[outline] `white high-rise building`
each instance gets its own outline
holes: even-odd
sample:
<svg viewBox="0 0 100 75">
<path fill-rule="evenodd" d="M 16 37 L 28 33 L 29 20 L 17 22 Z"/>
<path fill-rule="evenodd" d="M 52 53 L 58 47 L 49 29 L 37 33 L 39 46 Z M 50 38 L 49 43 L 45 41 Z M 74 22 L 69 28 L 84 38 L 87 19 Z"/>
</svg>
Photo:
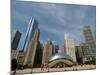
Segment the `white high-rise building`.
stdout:
<svg viewBox="0 0 100 75">
<path fill-rule="evenodd" d="M 69 35 L 65 33 L 64 36 L 64 52 L 71 57 L 72 57 L 73 61 L 76 62 L 76 57 L 75 50 L 75 46 L 73 41 L 69 36 Z"/>
<path fill-rule="evenodd" d="M 23 49 L 23 50 L 26 49 L 27 49 L 27 50 L 24 61 L 24 65 L 29 65 L 27 66 L 32 67 L 34 64 L 35 55 L 38 44 L 40 31 L 38 28 L 38 22 L 35 18 L 34 20 L 34 17 L 32 17 L 29 23 L 29 26 L 26 34 L 26 38 L 25 43 Z"/>
<path fill-rule="evenodd" d="M 43 64 L 47 64 L 52 56 L 52 53 L 53 47 L 51 38 L 50 40 L 49 38 L 44 46 L 43 52 L 42 63 Z"/>
</svg>

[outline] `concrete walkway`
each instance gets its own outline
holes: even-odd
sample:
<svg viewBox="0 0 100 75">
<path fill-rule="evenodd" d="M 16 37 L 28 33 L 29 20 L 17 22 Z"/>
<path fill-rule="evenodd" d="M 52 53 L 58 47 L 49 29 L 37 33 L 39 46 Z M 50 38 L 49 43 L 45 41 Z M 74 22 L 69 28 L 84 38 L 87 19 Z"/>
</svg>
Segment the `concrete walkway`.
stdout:
<svg viewBox="0 0 100 75">
<path fill-rule="evenodd" d="M 96 65 L 85 65 L 81 66 L 80 65 L 71 67 L 61 68 L 50 68 L 48 69 L 44 68 L 44 70 L 41 70 L 41 68 L 34 68 L 30 69 L 18 70 L 15 72 L 18 74 L 24 74 L 37 73 L 50 72 L 55 72 L 68 71 L 72 71 L 83 70 L 87 70 L 96 69 Z"/>
</svg>

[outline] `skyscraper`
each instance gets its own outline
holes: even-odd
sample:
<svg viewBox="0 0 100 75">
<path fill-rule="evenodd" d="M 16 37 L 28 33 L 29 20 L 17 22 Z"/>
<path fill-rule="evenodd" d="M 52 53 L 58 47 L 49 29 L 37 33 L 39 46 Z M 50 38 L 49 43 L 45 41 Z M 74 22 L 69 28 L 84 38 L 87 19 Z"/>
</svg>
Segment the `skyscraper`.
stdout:
<svg viewBox="0 0 100 75">
<path fill-rule="evenodd" d="M 64 52 L 68 55 L 72 57 L 74 62 L 76 62 L 75 47 L 74 42 L 71 40 L 69 36 L 65 33 L 64 38 Z"/>
<path fill-rule="evenodd" d="M 43 50 L 43 46 L 38 40 L 38 45 L 36 51 L 34 61 L 34 67 L 40 67 L 42 63 L 42 58 Z"/>
<path fill-rule="evenodd" d="M 19 51 L 17 57 L 18 66 L 19 65 L 23 65 L 24 59 L 26 52 L 25 51 L 23 52 L 24 51 Z"/>
<path fill-rule="evenodd" d="M 26 34 L 25 38 L 26 36 L 24 46 L 23 45 L 23 50 L 27 50 L 29 46 L 29 44 L 33 37 L 35 32 L 38 28 L 38 21 L 35 19 L 33 18 L 35 17 L 31 17 L 27 30 Z"/>
<path fill-rule="evenodd" d="M 17 50 L 18 45 L 21 38 L 21 33 L 19 31 L 15 30 L 11 30 L 11 49 L 13 50 Z"/>
<path fill-rule="evenodd" d="M 57 52 L 58 54 L 59 46 L 57 45 L 52 44 L 52 55 L 56 54 Z"/>
<path fill-rule="evenodd" d="M 83 62 L 82 60 L 83 56 L 82 46 L 81 45 L 79 46 L 75 46 L 76 57 L 77 61 L 79 64 Z"/>
<path fill-rule="evenodd" d="M 85 62 L 88 61 L 89 61 L 95 58 L 96 58 L 96 45 L 95 41 L 93 37 L 92 31 L 90 27 L 91 26 L 84 26 L 83 29 L 83 33 L 85 40 L 85 42 L 83 44 L 82 42 L 80 46 L 82 47 L 83 56 L 82 60 L 84 64 Z"/>
<path fill-rule="evenodd" d="M 15 30 L 11 29 L 11 59 L 17 59 L 18 51 L 17 49 L 21 38 L 21 33 L 17 30 Z"/>
<path fill-rule="evenodd" d="M 90 27 L 91 26 L 84 26 L 83 31 L 83 32 L 85 39 L 85 43 L 83 43 L 83 49 L 84 55 L 88 56 L 93 55 L 95 55 L 96 51 L 96 47 L 94 38 L 93 37 L 92 31 Z"/>
<path fill-rule="evenodd" d="M 26 47 L 27 51 L 27 52 L 25 56 L 24 65 L 27 65 L 31 67 L 33 66 L 34 60 L 35 55 L 38 44 L 40 31 L 38 28 L 38 23 L 36 19 L 32 18 L 29 24 L 29 26 L 30 26 L 28 31 L 27 32 L 27 36 L 28 34 L 27 39 L 27 43 L 26 41 L 27 45 L 27 49 Z"/>
<path fill-rule="evenodd" d="M 92 32 L 90 26 L 84 26 L 83 28 L 83 32 L 85 39 L 86 43 L 93 43 L 94 41 Z"/>
<path fill-rule="evenodd" d="M 53 47 L 52 42 L 49 38 L 44 46 L 43 52 L 42 63 L 43 64 L 47 64 L 50 59 L 52 56 L 52 51 Z"/>
</svg>

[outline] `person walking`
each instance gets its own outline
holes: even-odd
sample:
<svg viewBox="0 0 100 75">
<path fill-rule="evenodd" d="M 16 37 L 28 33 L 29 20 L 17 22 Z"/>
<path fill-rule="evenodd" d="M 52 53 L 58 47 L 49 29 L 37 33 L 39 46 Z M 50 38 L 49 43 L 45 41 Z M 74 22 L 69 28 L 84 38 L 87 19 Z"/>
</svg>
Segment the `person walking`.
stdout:
<svg viewBox="0 0 100 75">
<path fill-rule="evenodd" d="M 42 63 L 41 65 L 41 71 L 45 70 L 44 69 L 44 65 Z"/>
<path fill-rule="evenodd" d="M 16 59 L 12 59 L 11 62 L 11 75 L 15 75 L 16 74 L 16 70 L 18 66 L 17 60 Z"/>
</svg>

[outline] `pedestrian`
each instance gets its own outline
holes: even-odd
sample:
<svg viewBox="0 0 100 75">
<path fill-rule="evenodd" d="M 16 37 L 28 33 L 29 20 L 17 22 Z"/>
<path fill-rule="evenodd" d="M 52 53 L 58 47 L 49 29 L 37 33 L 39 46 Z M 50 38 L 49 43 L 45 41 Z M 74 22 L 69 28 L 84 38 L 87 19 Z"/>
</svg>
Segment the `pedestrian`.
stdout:
<svg viewBox="0 0 100 75">
<path fill-rule="evenodd" d="M 49 73 L 49 65 L 47 63 L 47 67 Z"/>
<path fill-rule="evenodd" d="M 41 70 L 44 70 L 44 66 L 45 65 L 41 64 Z"/>
<path fill-rule="evenodd" d="M 15 75 L 16 73 L 16 71 L 18 64 L 16 59 L 12 59 L 11 62 L 11 75 Z"/>
</svg>

